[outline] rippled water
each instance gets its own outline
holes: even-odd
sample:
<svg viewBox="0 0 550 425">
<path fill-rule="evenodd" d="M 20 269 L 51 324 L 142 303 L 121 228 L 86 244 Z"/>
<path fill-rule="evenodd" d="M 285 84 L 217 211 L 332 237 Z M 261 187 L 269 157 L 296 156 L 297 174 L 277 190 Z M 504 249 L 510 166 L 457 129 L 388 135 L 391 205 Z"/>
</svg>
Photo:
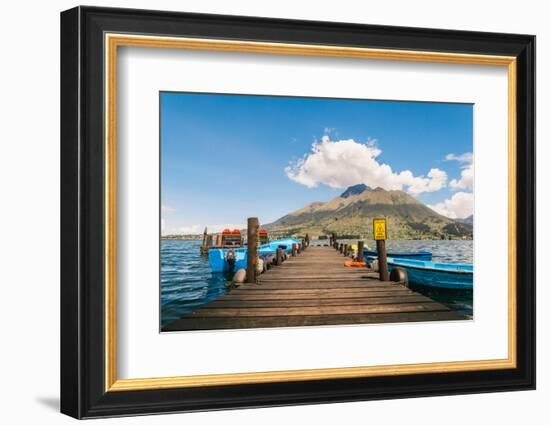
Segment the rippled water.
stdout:
<svg viewBox="0 0 550 425">
<path fill-rule="evenodd" d="M 386 245 L 387 251 L 428 251 L 433 253 L 433 261 L 439 262 L 458 263 L 473 263 L 473 240 L 387 240 Z M 410 288 L 435 300 L 462 314 L 473 317 L 473 291 L 430 287 L 418 285 L 410 284 Z M 375 241 L 367 241 L 369 248 L 376 249 L 376 245 Z M 356 243 L 356 241 L 340 241 L 344 243 Z"/>
<path fill-rule="evenodd" d="M 387 251 L 428 251 L 433 253 L 433 261 L 440 262 L 465 263 L 473 263 L 473 240 L 387 240 L 386 245 Z M 366 241 L 369 248 L 375 251 L 376 247 L 375 241 Z M 339 240 L 339 242 L 351 244 L 356 244 L 357 240 Z M 315 243 L 320 243 L 316 241 Z"/>
<path fill-rule="evenodd" d="M 170 322 L 190 313 L 202 305 L 214 300 L 226 292 L 225 281 L 225 276 L 211 273 L 207 257 L 200 255 L 200 249 L 201 241 L 169 240 L 161 240 L 161 325 L 163 326 Z"/>
<path fill-rule="evenodd" d="M 190 313 L 199 307 L 214 300 L 227 291 L 225 283 L 229 276 L 210 273 L 207 256 L 201 256 L 199 252 L 201 241 L 168 240 L 161 240 L 161 325 L 163 326 Z M 424 250 L 433 252 L 433 261 L 471 263 L 473 259 L 473 241 L 458 241 L 405 240 L 401 241 L 387 241 L 387 251 L 397 251 Z M 449 290 L 420 287 L 410 287 L 460 312 L 472 316 L 473 298 L 473 291 L 465 291 Z M 373 241 L 368 241 L 368 246 L 374 249 L 375 245 Z M 349 244 L 357 241 L 348 241 Z"/>
</svg>

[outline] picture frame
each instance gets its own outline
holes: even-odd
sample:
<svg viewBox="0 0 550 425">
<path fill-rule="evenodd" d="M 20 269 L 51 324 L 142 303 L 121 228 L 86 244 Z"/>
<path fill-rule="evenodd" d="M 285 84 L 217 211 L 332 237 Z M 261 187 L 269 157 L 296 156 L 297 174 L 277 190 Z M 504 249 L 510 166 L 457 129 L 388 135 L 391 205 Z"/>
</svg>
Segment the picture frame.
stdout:
<svg viewBox="0 0 550 425">
<path fill-rule="evenodd" d="M 83 418 L 321 403 L 535 389 L 535 36 L 443 30 L 154 11 L 87 7 L 77 7 L 61 13 L 61 394 L 61 412 L 76 418 Z M 422 364 L 235 373 L 210 375 L 119 379 L 117 375 L 117 293 L 116 289 L 117 159 L 117 51 L 122 46 L 128 46 L 301 56 L 368 59 L 409 62 L 494 65 L 508 68 L 508 127 L 509 157 L 508 192 L 509 240 L 508 255 L 508 358 L 495 360 L 475 360 Z"/>
</svg>

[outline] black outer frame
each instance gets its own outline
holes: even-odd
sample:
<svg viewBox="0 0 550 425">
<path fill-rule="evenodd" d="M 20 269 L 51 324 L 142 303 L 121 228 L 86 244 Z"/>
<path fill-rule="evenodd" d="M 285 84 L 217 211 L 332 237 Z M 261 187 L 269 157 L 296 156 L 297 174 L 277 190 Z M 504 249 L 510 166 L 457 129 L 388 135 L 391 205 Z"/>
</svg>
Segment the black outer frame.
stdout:
<svg viewBox="0 0 550 425">
<path fill-rule="evenodd" d="M 61 412 L 79 418 L 304 404 L 535 389 L 535 36 L 381 26 L 124 9 L 85 7 L 78 7 L 61 13 Z M 104 52 L 103 37 L 105 32 L 111 32 L 330 45 L 517 56 L 517 271 L 517 368 L 508 370 L 443 373 L 296 382 L 254 384 L 160 390 L 104 392 L 104 132 Z"/>
</svg>

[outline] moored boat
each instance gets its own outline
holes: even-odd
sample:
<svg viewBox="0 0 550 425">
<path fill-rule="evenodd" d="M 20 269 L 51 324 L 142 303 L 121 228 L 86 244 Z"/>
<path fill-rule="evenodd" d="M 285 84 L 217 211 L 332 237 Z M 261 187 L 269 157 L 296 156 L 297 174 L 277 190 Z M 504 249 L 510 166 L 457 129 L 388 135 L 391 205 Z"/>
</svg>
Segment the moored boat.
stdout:
<svg viewBox="0 0 550 425">
<path fill-rule="evenodd" d="M 409 259 L 413 260 L 430 261 L 432 260 L 432 253 L 427 251 L 407 251 L 393 252 L 389 251 L 391 252 L 387 252 L 387 257 L 390 258 Z M 370 256 L 375 257 L 377 256 L 377 251 L 369 250 L 368 248 L 363 250 L 365 258 L 366 257 Z"/>
<path fill-rule="evenodd" d="M 212 248 L 208 250 L 208 257 L 210 268 L 213 273 L 217 273 L 235 271 L 247 267 L 247 247 L 239 248 Z M 300 240 L 293 238 L 284 238 L 286 239 L 275 240 L 258 247 L 258 254 L 260 258 L 265 259 L 275 254 L 279 247 L 286 253 L 291 253 L 293 244 L 300 244 Z"/>
<path fill-rule="evenodd" d="M 444 263 L 429 261 L 424 261 L 396 258 L 388 258 L 387 263 L 390 271 L 395 267 L 399 267 L 405 269 L 407 273 L 409 282 L 415 284 L 440 288 L 457 289 L 473 289 L 473 264 L 451 263 Z"/>
</svg>

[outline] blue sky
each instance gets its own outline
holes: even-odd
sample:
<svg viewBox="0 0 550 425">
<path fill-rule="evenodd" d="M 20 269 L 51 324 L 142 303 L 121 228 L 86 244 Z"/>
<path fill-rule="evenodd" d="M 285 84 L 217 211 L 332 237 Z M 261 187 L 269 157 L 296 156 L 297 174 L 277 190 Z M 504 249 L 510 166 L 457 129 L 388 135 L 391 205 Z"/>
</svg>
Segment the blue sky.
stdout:
<svg viewBox="0 0 550 425">
<path fill-rule="evenodd" d="M 451 218 L 467 215 L 473 184 L 472 146 L 473 105 L 411 102 L 235 95 L 201 94 L 162 92 L 160 96 L 161 115 L 161 196 L 163 233 L 198 233 L 208 224 L 214 232 L 219 226 L 244 224 L 247 216 L 258 216 L 263 223 L 270 222 L 311 202 L 328 200 L 340 194 L 348 184 L 362 183 L 406 191 Z M 457 205 L 452 204 L 458 194 L 463 194 Z"/>
</svg>

